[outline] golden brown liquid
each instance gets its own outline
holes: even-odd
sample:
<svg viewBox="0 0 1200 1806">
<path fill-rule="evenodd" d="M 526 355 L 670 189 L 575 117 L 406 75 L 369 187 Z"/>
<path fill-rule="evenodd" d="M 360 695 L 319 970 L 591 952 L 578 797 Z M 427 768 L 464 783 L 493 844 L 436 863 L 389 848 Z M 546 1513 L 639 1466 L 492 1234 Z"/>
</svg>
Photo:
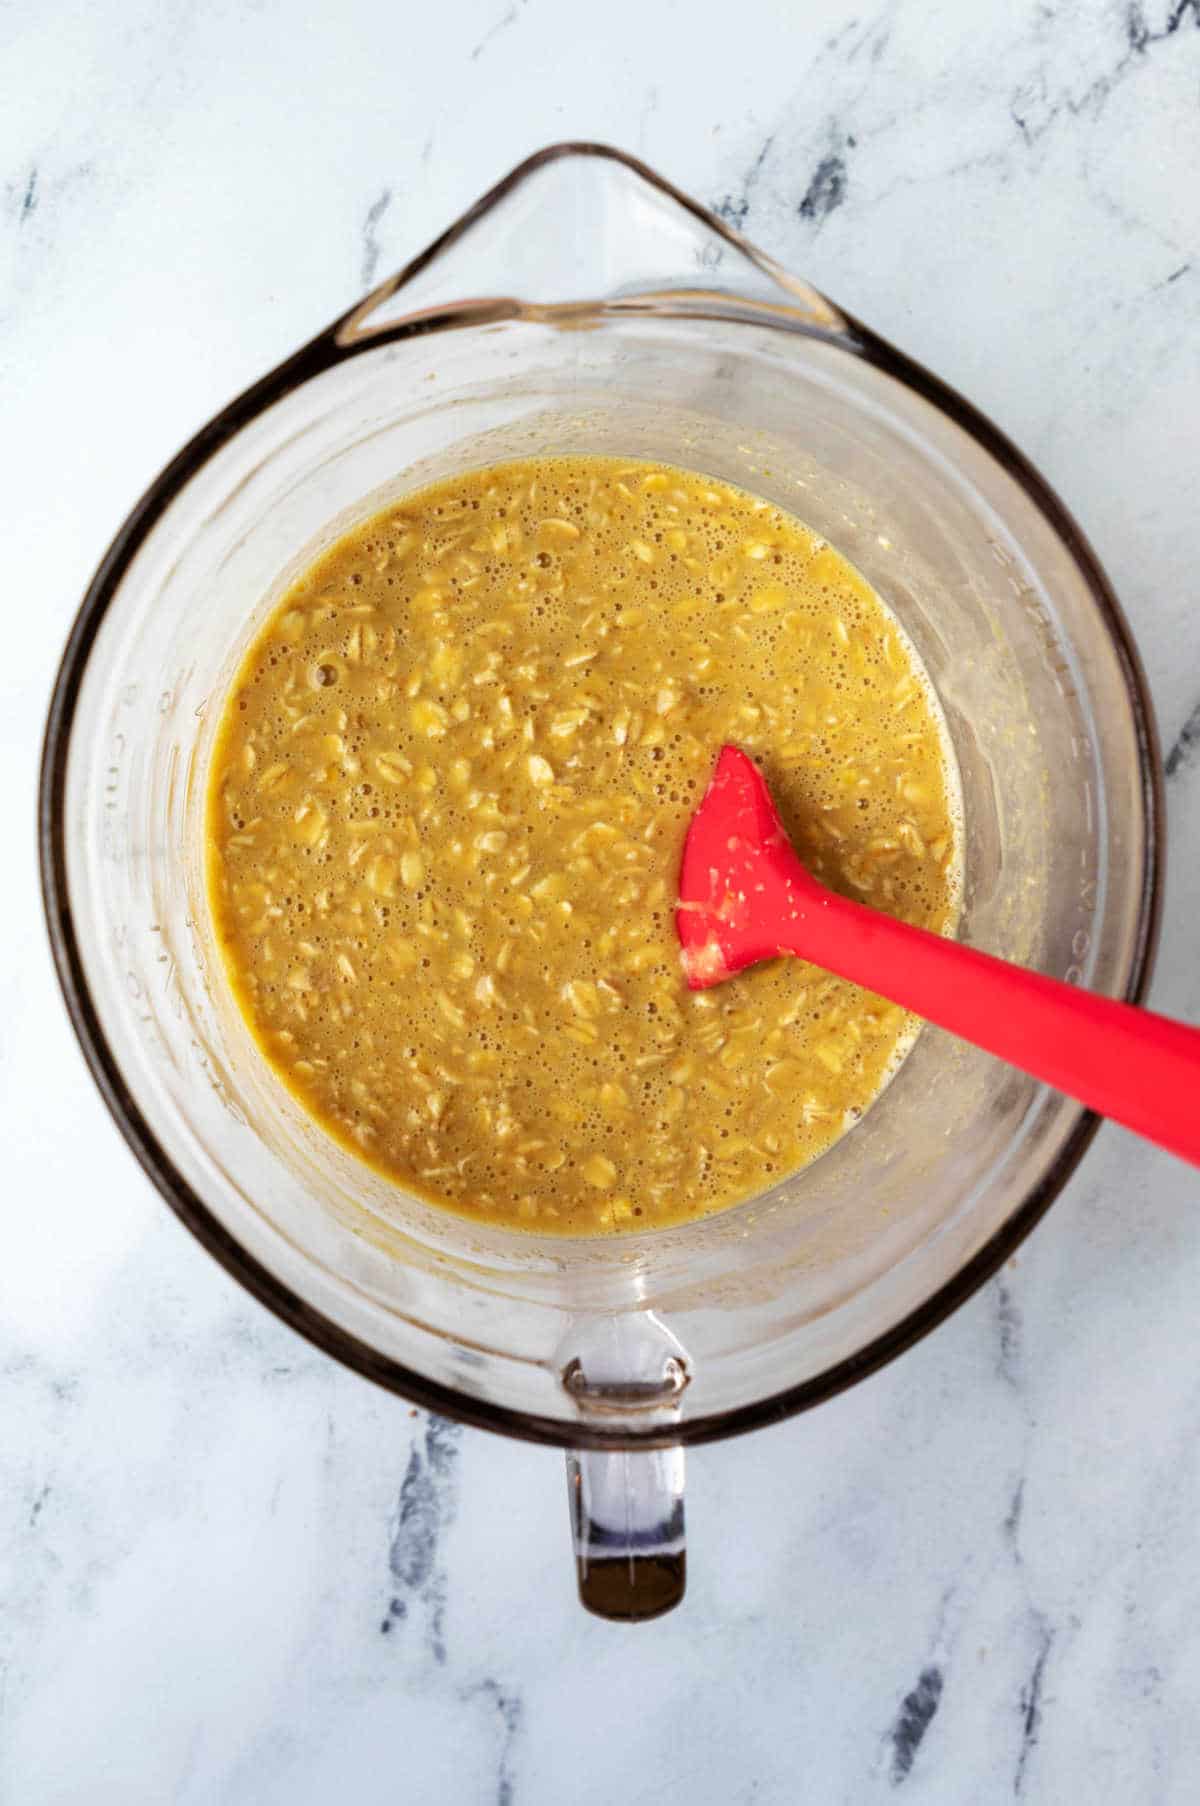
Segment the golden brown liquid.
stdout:
<svg viewBox="0 0 1200 1806">
<path fill-rule="evenodd" d="M 474 471 L 407 498 L 344 535 L 293 583 L 250 648 L 229 694 L 214 754 L 208 812 L 209 889 L 217 933 L 237 1000 L 266 1058 L 327 1132 L 406 1188 L 464 1214 L 538 1232 L 597 1233 L 684 1221 L 753 1195 L 822 1152 L 869 1106 L 910 1044 L 916 1024 L 900 1010 L 798 961 L 775 961 L 703 993 L 685 989 L 672 917 L 683 834 L 724 740 L 758 756 L 790 832 L 813 874 L 840 890 L 938 931 L 954 927 L 959 889 L 958 793 L 939 711 L 910 644 L 877 596 L 838 553 L 777 507 L 692 472 L 597 457 L 520 462 Z"/>
</svg>

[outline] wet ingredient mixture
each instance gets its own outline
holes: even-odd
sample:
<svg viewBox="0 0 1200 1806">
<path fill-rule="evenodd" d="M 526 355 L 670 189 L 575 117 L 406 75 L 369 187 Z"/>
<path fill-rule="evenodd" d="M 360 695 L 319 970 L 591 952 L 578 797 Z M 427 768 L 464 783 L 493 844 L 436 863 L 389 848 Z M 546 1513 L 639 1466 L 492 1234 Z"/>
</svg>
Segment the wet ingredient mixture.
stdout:
<svg viewBox="0 0 1200 1806">
<path fill-rule="evenodd" d="M 267 1061 L 329 1134 L 406 1189 L 470 1217 L 545 1234 L 638 1230 L 709 1214 L 758 1192 L 820 1154 L 866 1110 L 910 1046 L 917 1024 L 901 1010 L 805 964 L 779 960 L 702 993 L 685 989 L 672 917 L 683 834 L 724 740 L 758 757 L 800 853 L 819 880 L 908 920 L 948 933 L 956 920 L 960 881 L 959 791 L 939 710 L 912 646 L 873 590 L 835 550 L 777 507 L 721 482 L 673 468 L 584 457 L 516 462 L 469 472 L 404 499 L 344 534 L 292 584 L 248 650 L 226 702 L 214 752 L 208 806 L 208 879 L 217 936 L 238 1002 Z"/>
</svg>

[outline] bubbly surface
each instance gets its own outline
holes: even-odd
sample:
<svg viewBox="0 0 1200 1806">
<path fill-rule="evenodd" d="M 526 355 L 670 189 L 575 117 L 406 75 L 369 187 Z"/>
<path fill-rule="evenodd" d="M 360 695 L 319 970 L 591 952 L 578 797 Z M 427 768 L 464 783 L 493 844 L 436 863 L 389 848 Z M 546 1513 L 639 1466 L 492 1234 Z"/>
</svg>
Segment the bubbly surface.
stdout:
<svg viewBox="0 0 1200 1806">
<path fill-rule="evenodd" d="M 958 915 L 960 844 L 957 780 L 938 705 L 910 642 L 873 590 L 834 549 L 776 506 L 693 472 L 599 457 L 514 462 L 469 472 L 404 499 L 343 535 L 292 584 L 250 647 L 229 693 L 215 748 L 208 801 L 208 880 L 217 936 L 238 1002 L 266 1059 L 327 1132 L 405 1188 L 463 1214 L 545 1234 L 640 1230 L 713 1212 L 757 1193 L 821 1153 L 865 1111 L 910 1046 L 917 1024 L 901 1010 L 796 960 L 775 961 L 699 994 L 685 989 L 672 916 L 683 835 L 724 740 L 757 758 L 803 859 L 823 882 L 908 920 L 949 933 Z"/>
</svg>

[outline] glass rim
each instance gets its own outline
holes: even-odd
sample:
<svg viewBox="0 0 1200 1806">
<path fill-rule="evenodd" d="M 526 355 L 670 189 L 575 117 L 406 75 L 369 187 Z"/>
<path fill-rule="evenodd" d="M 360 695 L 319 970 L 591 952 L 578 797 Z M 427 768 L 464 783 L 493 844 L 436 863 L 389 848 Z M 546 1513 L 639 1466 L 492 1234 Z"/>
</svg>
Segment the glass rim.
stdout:
<svg viewBox="0 0 1200 1806">
<path fill-rule="evenodd" d="M 900 1320 L 830 1368 L 754 1402 L 672 1424 L 608 1426 L 522 1411 L 456 1390 L 386 1356 L 308 1303 L 248 1252 L 179 1172 L 127 1085 L 91 995 L 75 925 L 67 870 L 65 798 L 71 739 L 81 687 L 95 639 L 128 568 L 165 511 L 202 467 L 258 416 L 308 382 L 348 359 L 400 338 L 500 319 L 546 319 L 547 312 L 512 299 L 466 302 L 361 333 L 360 322 L 538 168 L 567 156 L 611 160 L 656 189 L 776 281 L 787 274 L 725 223 L 635 158 L 603 144 L 567 142 L 549 146 L 522 162 L 407 266 L 226 405 L 183 447 L 141 496 L 118 531 L 85 591 L 55 678 L 43 740 L 38 797 L 38 849 L 43 902 L 54 963 L 72 1026 L 105 1104 L 143 1171 L 185 1226 L 234 1279 L 293 1330 L 339 1362 L 412 1403 L 474 1426 L 547 1446 L 605 1449 L 699 1444 L 757 1429 L 818 1405 L 876 1371 L 927 1335 L 994 1275 L 1041 1219 L 1087 1151 L 1101 1120 L 1082 1106 L 1054 1160 L 1005 1220 L 954 1274 Z M 682 320 L 718 317 L 743 324 L 758 311 L 766 324 L 785 325 L 863 359 L 946 415 L 1017 483 L 1067 551 L 1086 584 L 1121 671 L 1137 740 L 1144 850 L 1125 1001 L 1141 1002 L 1150 981 L 1160 924 L 1165 846 L 1163 775 L 1153 708 L 1141 660 L 1123 611 L 1088 540 L 1055 491 L 999 428 L 954 389 L 812 290 L 811 301 L 827 311 L 832 327 L 809 312 L 755 303 L 712 292 L 702 313 L 691 289 L 688 306 L 672 307 L 666 290 L 647 298 L 646 312 Z M 586 308 L 599 319 L 630 316 L 630 302 L 614 306 L 602 299 L 569 306 L 574 319 Z M 807 286 L 787 278 L 795 294 Z"/>
</svg>

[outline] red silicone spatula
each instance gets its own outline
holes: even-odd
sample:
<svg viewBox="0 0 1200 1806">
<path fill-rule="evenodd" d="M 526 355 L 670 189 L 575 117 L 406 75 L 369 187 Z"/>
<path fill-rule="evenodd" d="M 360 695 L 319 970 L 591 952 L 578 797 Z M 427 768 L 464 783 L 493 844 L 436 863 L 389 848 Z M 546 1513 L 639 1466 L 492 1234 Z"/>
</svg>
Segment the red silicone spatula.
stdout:
<svg viewBox="0 0 1200 1806">
<path fill-rule="evenodd" d="M 1200 1030 L 1039 975 L 834 894 L 811 877 L 788 842 L 765 782 L 749 756 L 726 745 L 685 839 L 676 922 L 688 986 L 701 990 L 761 960 L 792 953 L 863 986 L 1011 1063 L 1191 1162 L 1200 1165 Z"/>
</svg>

